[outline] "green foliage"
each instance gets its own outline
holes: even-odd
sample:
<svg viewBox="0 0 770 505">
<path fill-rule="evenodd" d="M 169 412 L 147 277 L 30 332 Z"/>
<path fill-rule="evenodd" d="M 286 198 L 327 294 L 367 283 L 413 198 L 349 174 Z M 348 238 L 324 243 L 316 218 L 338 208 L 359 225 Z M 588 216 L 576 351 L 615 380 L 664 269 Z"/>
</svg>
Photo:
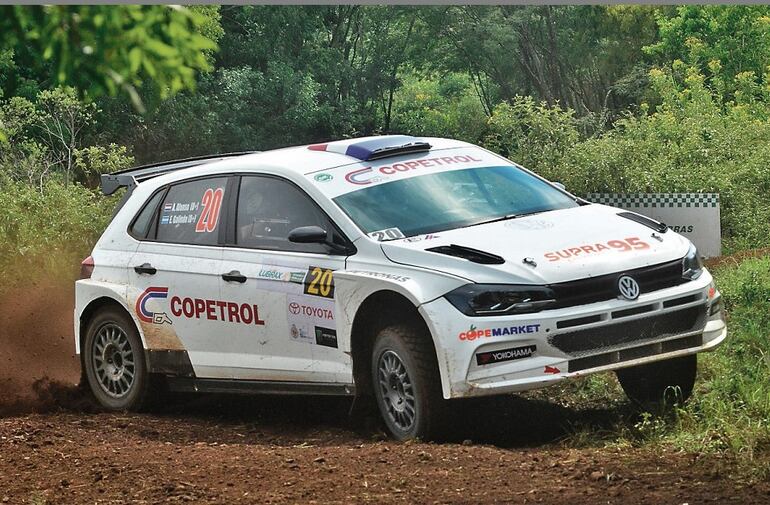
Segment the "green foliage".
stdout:
<svg viewBox="0 0 770 505">
<path fill-rule="evenodd" d="M 148 80 L 162 97 L 184 89 L 194 89 L 196 82 L 196 72 L 211 70 L 205 55 L 217 47 L 212 39 L 200 33 L 202 29 L 211 36 L 216 36 L 217 10 L 192 10 L 176 6 L 144 6 L 138 5 L 86 6 L 47 5 L 43 6 L 0 6 L 0 48 L 14 51 L 14 60 L 22 74 L 6 80 L 5 93 L 11 93 L 20 85 L 29 69 L 39 76 L 49 75 L 54 83 L 73 86 L 86 95 L 116 94 L 120 90 L 127 92 L 140 105 L 135 87 Z"/>
<path fill-rule="evenodd" d="M 552 177 L 557 174 L 548 169 L 557 166 L 567 151 L 578 139 L 578 133 L 572 110 L 563 110 L 557 106 L 549 107 L 544 102 L 538 103 L 531 97 L 516 96 L 511 103 L 502 103 L 495 108 L 489 120 L 489 133 L 485 141 L 485 146 L 528 167 L 540 169 L 543 177 Z"/>
<path fill-rule="evenodd" d="M 439 78 L 421 77 L 416 74 L 406 74 L 401 77 L 403 83 L 395 94 L 394 100 L 392 129 L 397 132 L 406 134 L 430 136 L 444 136 L 476 143 L 482 139 L 487 127 L 487 117 L 470 80 L 467 76 L 457 73 L 450 73 Z"/>
<path fill-rule="evenodd" d="M 31 271 L 40 278 L 51 276 L 64 276 L 69 279 L 74 275 L 82 258 L 86 256 L 108 221 L 114 200 L 104 198 L 77 184 L 66 186 L 60 183 L 51 181 L 44 184 L 42 192 L 26 183 L 7 180 L 0 177 L 0 201 L 4 202 L 0 212 L 0 276 L 6 286 L 21 280 L 20 272 L 27 281 Z"/>
<path fill-rule="evenodd" d="M 705 6 L 687 5 L 678 7 L 674 16 L 658 15 L 659 41 L 644 48 L 647 53 L 659 58 L 664 64 L 678 59 L 699 69 L 713 84 L 716 89 L 733 93 L 736 89 L 736 76 L 749 72 L 758 77 L 764 74 L 770 64 L 770 7 L 759 5 L 709 5 Z"/>
</svg>

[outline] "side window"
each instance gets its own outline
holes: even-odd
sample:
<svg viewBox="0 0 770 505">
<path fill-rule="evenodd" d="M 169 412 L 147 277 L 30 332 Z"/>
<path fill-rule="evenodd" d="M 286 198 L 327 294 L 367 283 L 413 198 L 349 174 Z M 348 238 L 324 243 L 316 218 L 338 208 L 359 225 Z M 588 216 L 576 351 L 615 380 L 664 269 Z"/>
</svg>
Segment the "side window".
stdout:
<svg viewBox="0 0 770 505">
<path fill-rule="evenodd" d="M 142 239 L 148 237 L 148 233 L 153 223 L 153 218 L 156 214 L 157 206 L 164 194 L 164 191 L 159 191 L 150 198 L 135 219 L 131 228 L 131 234 L 136 238 Z"/>
<path fill-rule="evenodd" d="M 324 229 L 333 237 L 336 232 L 334 227 L 317 205 L 303 192 L 291 183 L 272 177 L 244 176 L 241 181 L 237 209 L 236 228 L 236 244 L 243 247 L 324 254 L 329 252 L 328 247 L 321 244 L 305 244 L 293 243 L 288 240 L 289 232 L 297 227 L 317 225 Z"/>
<path fill-rule="evenodd" d="M 161 205 L 158 223 L 157 240 L 164 242 L 205 245 L 217 245 L 219 225 L 221 221 L 227 178 L 217 178 L 196 180 L 171 186 Z"/>
</svg>

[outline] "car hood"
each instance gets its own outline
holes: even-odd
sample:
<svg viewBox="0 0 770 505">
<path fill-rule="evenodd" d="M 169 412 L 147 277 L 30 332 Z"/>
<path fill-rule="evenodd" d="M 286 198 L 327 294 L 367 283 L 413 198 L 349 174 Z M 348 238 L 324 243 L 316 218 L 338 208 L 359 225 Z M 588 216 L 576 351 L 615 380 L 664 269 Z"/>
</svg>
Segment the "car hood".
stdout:
<svg viewBox="0 0 770 505">
<path fill-rule="evenodd" d="M 550 284 L 624 271 L 674 260 L 686 255 L 690 242 L 672 231 L 657 233 L 647 226 L 617 215 L 621 210 L 601 205 L 592 204 L 579 207 L 554 211 L 386 242 L 380 244 L 384 253 L 392 262 L 449 273 L 479 283 L 505 283 Z M 467 247 L 501 257 L 505 261 L 498 264 L 481 264 L 462 258 L 427 250 L 433 248 L 452 245 Z"/>
</svg>

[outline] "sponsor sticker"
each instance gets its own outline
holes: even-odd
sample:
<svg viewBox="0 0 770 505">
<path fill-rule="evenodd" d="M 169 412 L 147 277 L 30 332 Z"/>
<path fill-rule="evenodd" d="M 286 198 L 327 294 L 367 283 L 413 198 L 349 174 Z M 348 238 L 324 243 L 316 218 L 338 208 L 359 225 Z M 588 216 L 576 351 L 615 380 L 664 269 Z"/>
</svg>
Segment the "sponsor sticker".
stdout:
<svg viewBox="0 0 770 505">
<path fill-rule="evenodd" d="M 219 188 L 213 189 L 209 188 L 205 190 L 201 203 L 203 207 L 203 209 L 194 228 L 196 233 L 208 233 L 213 232 L 216 228 L 218 223 L 224 192 L 224 188 Z"/>
<path fill-rule="evenodd" d="M 135 307 L 138 319 L 147 323 L 160 324 L 172 324 L 171 320 L 165 312 L 153 312 L 147 307 L 147 303 L 153 300 L 165 300 L 168 296 L 168 287 L 149 287 L 143 291 L 137 300 Z"/>
<path fill-rule="evenodd" d="M 400 229 L 394 227 L 387 229 L 375 231 L 368 234 L 369 237 L 373 238 L 378 241 L 383 241 L 394 240 L 398 239 L 405 238 L 405 236 Z"/>
<path fill-rule="evenodd" d="M 331 174 L 325 173 L 320 173 L 314 176 L 314 180 L 318 182 L 326 182 L 330 181 L 334 178 Z"/>
<path fill-rule="evenodd" d="M 646 242 L 642 241 L 639 237 L 630 237 L 620 240 L 610 240 L 605 243 L 601 243 L 589 244 L 546 253 L 544 255 L 551 262 L 574 258 L 581 256 L 593 255 L 613 250 L 623 252 L 628 252 L 634 250 L 650 249 L 650 245 Z"/>
<path fill-rule="evenodd" d="M 379 278 L 401 282 L 406 282 L 410 280 L 410 277 L 405 276 L 379 272 L 365 271 L 352 270 L 347 272 L 352 274 L 363 275 L 372 277 Z"/>
<path fill-rule="evenodd" d="M 410 237 L 405 239 L 404 242 L 417 242 L 425 240 L 431 240 L 436 239 L 441 237 L 439 235 L 431 234 L 427 234 L 425 235 Z"/>
<path fill-rule="evenodd" d="M 355 170 L 350 172 L 345 175 L 345 180 L 349 183 L 356 185 L 367 185 L 388 180 L 392 176 L 419 169 L 449 166 L 454 166 L 458 164 L 473 163 L 481 162 L 482 160 L 472 155 L 467 155 L 459 155 L 416 160 L 376 167 L 367 167 Z"/>
<path fill-rule="evenodd" d="M 508 361 L 522 359 L 531 357 L 536 350 L 536 345 L 526 345 L 528 346 L 517 347 L 493 351 L 477 353 L 476 356 L 477 365 L 485 365 Z"/>
<path fill-rule="evenodd" d="M 483 338 L 514 335 L 530 334 L 539 332 L 540 324 L 527 324 L 523 325 L 518 325 L 492 328 L 478 329 L 473 325 L 470 326 L 469 330 L 462 332 L 458 335 L 459 339 L 465 341 L 471 341 Z"/>
<path fill-rule="evenodd" d="M 304 279 L 304 288 L 303 292 L 308 295 L 326 298 L 334 298 L 333 270 L 314 266 L 310 266 Z"/>
<path fill-rule="evenodd" d="M 315 334 L 316 344 L 327 347 L 337 348 L 338 346 L 336 330 L 317 326 L 315 328 Z"/>
<path fill-rule="evenodd" d="M 315 343 L 314 337 L 310 335 L 307 327 L 302 325 L 292 324 L 290 328 L 290 333 L 292 340 L 303 341 L 307 343 Z"/>
<path fill-rule="evenodd" d="M 240 303 L 220 300 L 172 296 L 170 303 L 171 313 L 176 317 L 184 317 L 188 319 L 202 319 L 250 325 L 265 325 L 265 321 L 260 318 L 259 307 L 255 304 Z"/>
<path fill-rule="evenodd" d="M 312 344 L 327 345 L 319 343 L 315 328 L 322 328 L 327 330 L 334 333 L 336 340 L 336 326 L 334 314 L 335 304 L 334 300 L 320 297 L 304 295 L 288 295 L 287 300 L 286 311 L 288 324 L 292 340 Z M 323 338 L 323 342 L 330 342 L 330 338 Z"/>
</svg>

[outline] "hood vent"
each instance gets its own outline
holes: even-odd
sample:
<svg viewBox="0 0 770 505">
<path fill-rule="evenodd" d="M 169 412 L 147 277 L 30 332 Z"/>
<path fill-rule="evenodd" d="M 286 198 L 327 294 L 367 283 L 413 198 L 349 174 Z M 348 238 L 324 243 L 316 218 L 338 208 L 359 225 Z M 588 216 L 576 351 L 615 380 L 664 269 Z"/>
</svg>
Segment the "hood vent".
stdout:
<svg viewBox="0 0 770 505">
<path fill-rule="evenodd" d="M 660 233 L 664 233 L 668 230 L 668 226 L 665 224 L 654 220 L 645 216 L 631 212 L 621 212 L 616 215 L 631 220 L 648 227 Z"/>
<path fill-rule="evenodd" d="M 457 257 L 468 260 L 475 263 L 486 264 L 502 264 L 505 262 L 504 258 L 491 253 L 467 247 L 454 244 L 446 246 L 439 246 L 426 249 L 428 251 L 451 256 Z"/>
</svg>

